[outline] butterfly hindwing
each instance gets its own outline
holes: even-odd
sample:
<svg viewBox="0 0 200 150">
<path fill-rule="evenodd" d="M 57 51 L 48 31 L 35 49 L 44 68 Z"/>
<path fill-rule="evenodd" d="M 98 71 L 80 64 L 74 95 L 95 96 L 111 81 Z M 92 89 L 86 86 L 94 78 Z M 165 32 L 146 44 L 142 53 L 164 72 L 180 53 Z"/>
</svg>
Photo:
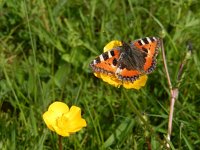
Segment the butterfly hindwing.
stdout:
<svg viewBox="0 0 200 150">
<path fill-rule="evenodd" d="M 115 75 L 119 80 L 123 81 L 132 82 L 136 80 L 142 75 L 151 73 L 155 68 L 156 66 L 156 57 L 158 53 L 158 50 L 160 46 L 160 39 L 155 37 L 144 37 L 146 38 L 136 40 L 131 42 L 130 44 L 126 44 L 126 43 L 122 41 L 122 46 L 116 47 L 100 55 L 91 62 L 90 65 L 92 69 L 94 72 L 110 74 Z"/>
<path fill-rule="evenodd" d="M 117 66 L 116 75 L 120 80 L 131 81 L 133 82 L 135 80 L 142 74 L 143 70 L 143 66 L 145 62 L 144 59 L 145 61 L 144 57 L 147 55 L 139 50 L 133 49 L 131 49 L 130 45 L 129 45 L 124 42 L 122 42 L 122 48 L 118 62 Z"/>
<path fill-rule="evenodd" d="M 156 57 L 158 53 L 158 50 L 160 46 L 160 39 L 155 37 L 146 37 L 142 39 L 141 39 L 131 42 L 131 47 L 133 48 L 135 47 L 143 52 L 147 54 L 145 58 L 145 63 L 143 67 L 143 70 L 148 74 L 150 73 L 155 69 L 156 65 Z"/>
</svg>

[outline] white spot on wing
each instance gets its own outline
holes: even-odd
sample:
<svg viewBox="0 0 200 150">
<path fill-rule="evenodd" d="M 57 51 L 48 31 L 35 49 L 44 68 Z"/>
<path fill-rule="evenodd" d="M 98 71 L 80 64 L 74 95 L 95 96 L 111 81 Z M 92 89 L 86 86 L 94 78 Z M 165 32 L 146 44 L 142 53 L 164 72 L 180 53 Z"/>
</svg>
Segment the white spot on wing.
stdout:
<svg viewBox="0 0 200 150">
<path fill-rule="evenodd" d="M 99 56 L 101 62 L 105 60 L 104 59 L 102 55 Z"/>
<path fill-rule="evenodd" d="M 157 41 L 157 38 L 153 37 L 154 40 Z"/>
<path fill-rule="evenodd" d="M 144 41 L 142 39 L 140 40 L 143 46 L 144 45 L 145 45 Z"/>
<path fill-rule="evenodd" d="M 147 40 L 150 44 L 152 42 L 150 38 L 148 37 L 146 37 Z"/>
<path fill-rule="evenodd" d="M 111 58 L 112 56 L 109 50 L 108 52 L 108 57 Z"/>
<path fill-rule="evenodd" d="M 117 75 L 121 74 L 122 70 L 123 69 L 117 68 L 116 72 L 114 73 Z"/>
<path fill-rule="evenodd" d="M 93 63 L 94 65 L 97 64 L 95 59 L 94 61 L 93 59 Z"/>
</svg>

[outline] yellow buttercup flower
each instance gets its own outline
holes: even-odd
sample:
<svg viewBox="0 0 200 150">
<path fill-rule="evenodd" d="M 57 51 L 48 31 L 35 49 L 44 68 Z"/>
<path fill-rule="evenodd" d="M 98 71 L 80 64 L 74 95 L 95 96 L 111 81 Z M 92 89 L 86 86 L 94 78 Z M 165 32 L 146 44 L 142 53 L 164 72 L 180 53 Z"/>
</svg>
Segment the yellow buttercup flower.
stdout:
<svg viewBox="0 0 200 150">
<path fill-rule="evenodd" d="M 145 86 L 146 82 L 148 78 L 147 75 L 141 75 L 137 80 L 133 82 L 129 82 L 123 81 L 123 82 L 116 77 L 115 75 L 111 75 L 102 73 L 96 73 L 95 71 L 94 75 L 97 77 L 102 79 L 103 81 L 108 83 L 116 87 L 118 87 L 122 86 L 127 89 L 132 89 L 130 88 L 139 89 L 144 86 Z M 104 52 L 105 52 L 115 47 L 120 46 L 122 45 L 121 41 L 116 40 L 109 42 L 104 48 Z"/>
<path fill-rule="evenodd" d="M 69 110 L 69 108 L 65 103 L 57 101 L 51 104 L 48 109 L 43 115 L 43 119 L 49 129 L 56 132 L 58 134 L 62 136 L 67 136 L 80 130 L 87 125 L 85 119 L 81 118 L 81 110 L 79 107 L 75 106 L 72 106 Z"/>
<path fill-rule="evenodd" d="M 104 47 L 103 51 L 105 52 L 115 47 L 122 46 L 122 42 L 117 40 L 114 40 L 110 42 Z"/>
</svg>

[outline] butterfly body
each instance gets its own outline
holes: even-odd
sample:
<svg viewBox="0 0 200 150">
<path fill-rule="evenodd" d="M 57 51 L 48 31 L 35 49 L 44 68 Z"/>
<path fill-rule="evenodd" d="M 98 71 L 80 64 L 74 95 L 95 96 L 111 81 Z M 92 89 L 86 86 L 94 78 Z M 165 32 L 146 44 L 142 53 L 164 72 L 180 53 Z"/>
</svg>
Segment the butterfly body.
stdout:
<svg viewBox="0 0 200 150">
<path fill-rule="evenodd" d="M 132 82 L 136 80 L 142 75 L 151 73 L 155 68 L 156 66 L 156 57 L 158 53 L 158 50 L 160 46 L 160 39 L 155 37 L 144 37 L 146 38 L 136 40 L 131 42 L 128 44 L 122 41 L 122 45 L 120 46 L 115 47 L 106 52 L 105 52 L 94 59 L 90 64 L 90 66 L 94 72 L 99 73 L 103 73 L 107 74 L 114 75 L 120 80 L 130 82 Z"/>
</svg>

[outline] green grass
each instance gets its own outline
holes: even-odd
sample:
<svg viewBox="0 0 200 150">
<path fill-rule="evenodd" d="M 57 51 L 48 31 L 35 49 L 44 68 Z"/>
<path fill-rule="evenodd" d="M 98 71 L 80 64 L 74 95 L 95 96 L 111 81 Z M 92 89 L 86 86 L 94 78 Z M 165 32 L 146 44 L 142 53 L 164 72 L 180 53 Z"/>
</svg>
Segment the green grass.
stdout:
<svg viewBox="0 0 200 150">
<path fill-rule="evenodd" d="M 154 149 L 165 149 L 170 101 L 168 85 L 160 52 L 157 68 L 149 77 L 146 86 L 139 91 L 113 87 L 94 77 L 89 67 L 90 61 L 100 54 L 105 44 L 114 39 L 127 41 L 149 36 L 164 36 L 164 45 L 170 74 L 173 86 L 177 85 L 177 76 L 179 67 L 187 52 L 187 42 L 191 43 L 193 48 L 191 57 L 184 67 L 184 75 L 179 87 L 179 96 L 175 104 L 171 145 L 172 149 L 188 150 L 196 149 L 200 147 L 200 79 L 200 29 L 200 4 L 198 0 L 179 0 L 175 1 L 159 0 L 131 0 L 123 1 L 107 0 L 103 1 L 97 0 L 71 0 L 47 1 L 41 0 L 29 1 L 21 0 L 17 1 L 7 0 L 0 0 L 0 112 L 0 149 L 58 149 L 58 138 L 56 134 L 48 130 L 42 119 L 42 115 L 51 103 L 57 100 L 62 100 L 70 106 L 76 105 L 82 108 L 83 116 L 87 122 L 87 127 L 68 138 L 63 138 L 63 147 L 68 150 L 73 149 L 126 149 L 148 149 L 148 144 Z M 146 123 L 142 120 L 141 115 L 146 119 Z"/>
</svg>

